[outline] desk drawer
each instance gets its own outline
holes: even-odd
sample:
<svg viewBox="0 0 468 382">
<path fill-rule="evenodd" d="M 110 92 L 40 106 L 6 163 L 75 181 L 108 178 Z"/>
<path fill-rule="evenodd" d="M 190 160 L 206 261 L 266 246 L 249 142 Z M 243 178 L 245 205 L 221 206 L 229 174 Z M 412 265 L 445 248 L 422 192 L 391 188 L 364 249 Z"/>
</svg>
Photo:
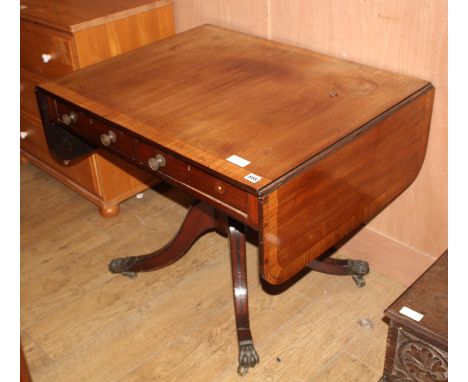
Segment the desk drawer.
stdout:
<svg viewBox="0 0 468 382">
<path fill-rule="evenodd" d="M 130 159 L 134 159 L 132 143 L 131 137 L 127 134 L 116 128 L 111 127 L 104 123 L 91 117 L 84 112 L 76 111 L 76 108 L 67 105 L 56 101 L 56 105 L 58 117 L 61 122 L 66 124 L 66 119 L 70 117 L 73 112 L 77 119 L 69 124 L 67 128 L 88 141 L 98 146 L 102 146 L 106 147 L 110 150 L 121 154 Z"/>
<path fill-rule="evenodd" d="M 55 100 L 56 114 L 50 117 L 58 120 L 62 126 L 89 142 L 97 146 L 118 154 L 133 163 L 143 167 L 157 176 L 175 184 L 199 198 L 205 198 L 220 205 L 222 209 L 232 212 L 233 209 L 249 217 L 249 222 L 256 222 L 256 208 L 249 207 L 249 194 L 245 191 L 219 179 L 164 152 L 144 142 L 132 134 L 111 124 L 91 116 L 85 111 L 80 111 L 73 105 Z M 159 157 L 165 163 L 156 169 L 149 164 Z"/>
<path fill-rule="evenodd" d="M 171 156 L 166 153 L 140 141 L 135 141 L 135 150 L 138 162 L 151 170 L 149 162 L 153 158 L 163 158 L 164 165 L 154 172 L 161 173 L 170 177 L 196 191 L 199 191 L 232 207 L 243 212 L 247 212 L 247 193 L 242 190 L 216 178 L 206 173 L 199 169 Z"/>
<path fill-rule="evenodd" d="M 86 158 L 70 166 L 64 166 L 60 164 L 54 159 L 50 153 L 43 129 L 39 121 L 21 112 L 20 119 L 21 132 L 24 133 L 20 143 L 20 148 L 36 158 L 48 167 L 64 175 L 68 178 L 82 187 L 96 195 L 101 196 L 100 188 L 95 176 L 95 166 L 93 157 Z"/>
<path fill-rule="evenodd" d="M 20 63 L 21 67 L 48 79 L 56 78 L 65 75 L 74 71 L 74 43 L 72 37 L 62 33 L 21 20 L 20 43 Z"/>
</svg>

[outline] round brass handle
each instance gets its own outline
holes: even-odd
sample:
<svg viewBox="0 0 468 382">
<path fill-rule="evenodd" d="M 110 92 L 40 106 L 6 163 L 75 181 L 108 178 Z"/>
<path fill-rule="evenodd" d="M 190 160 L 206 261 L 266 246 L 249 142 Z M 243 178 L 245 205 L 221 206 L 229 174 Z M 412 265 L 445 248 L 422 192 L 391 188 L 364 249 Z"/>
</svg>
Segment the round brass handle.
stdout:
<svg viewBox="0 0 468 382">
<path fill-rule="evenodd" d="M 68 126 L 72 124 L 72 123 L 76 123 L 78 120 L 78 116 L 74 111 L 70 111 L 68 114 L 66 113 L 62 115 L 62 122 L 66 125 Z"/>
<path fill-rule="evenodd" d="M 101 142 L 104 146 L 109 146 L 117 141 L 117 138 L 114 132 L 112 131 L 110 131 L 106 134 L 101 134 L 100 138 Z"/>
<path fill-rule="evenodd" d="M 148 164 L 151 170 L 155 171 L 159 170 L 160 167 L 164 167 L 166 163 L 166 161 L 164 157 L 160 154 L 157 154 L 156 157 L 151 158 L 148 160 Z"/>
<path fill-rule="evenodd" d="M 225 190 L 223 186 L 221 185 L 217 185 L 216 188 L 217 192 L 222 195 L 225 194 Z"/>
</svg>

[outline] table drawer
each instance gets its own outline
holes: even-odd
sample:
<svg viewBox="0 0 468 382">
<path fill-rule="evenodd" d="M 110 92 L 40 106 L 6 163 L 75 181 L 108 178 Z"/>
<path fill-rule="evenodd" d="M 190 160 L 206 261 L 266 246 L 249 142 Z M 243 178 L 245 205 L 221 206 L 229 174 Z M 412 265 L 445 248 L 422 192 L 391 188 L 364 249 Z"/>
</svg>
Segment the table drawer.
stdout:
<svg viewBox="0 0 468 382">
<path fill-rule="evenodd" d="M 122 154 L 127 158 L 134 159 L 134 156 L 131 137 L 117 128 L 114 128 L 96 119 L 81 111 L 77 111 L 76 108 L 60 102 L 56 102 L 57 113 L 59 120 L 67 126 L 67 128 L 88 141 L 98 146 L 108 147 L 109 150 Z M 68 125 L 67 119 L 73 115 L 75 115 L 76 120 L 72 120 Z"/>
<path fill-rule="evenodd" d="M 181 160 L 144 142 L 137 137 L 120 128 L 100 119 L 90 115 L 85 111 L 81 111 L 73 105 L 55 100 L 56 113 L 50 117 L 58 120 L 62 126 L 89 142 L 99 147 L 104 147 L 108 150 L 116 153 L 130 161 L 143 167 L 164 179 L 176 183 L 187 191 L 198 197 L 210 199 L 231 210 L 233 209 L 246 215 L 249 215 L 248 198 L 247 192 L 217 178 L 196 167 L 192 166 Z M 153 165 L 159 157 L 163 163 L 157 170 Z"/>
<path fill-rule="evenodd" d="M 54 159 L 50 153 L 43 129 L 39 122 L 24 113 L 21 113 L 20 120 L 21 131 L 23 134 L 20 143 L 20 148 L 36 158 L 50 168 L 62 174 L 82 187 L 96 195 L 101 196 L 99 184 L 95 178 L 94 159 L 91 157 L 86 158 L 70 166 L 63 166 Z"/>
<path fill-rule="evenodd" d="M 21 67 L 48 79 L 56 78 L 65 75 L 74 71 L 74 43 L 72 37 L 62 33 L 27 22 L 21 20 L 20 43 L 20 63 Z"/>
<path fill-rule="evenodd" d="M 135 143 L 135 150 L 138 162 L 143 165 L 152 170 L 150 165 L 150 159 L 154 162 L 157 158 L 165 164 L 153 171 L 156 173 L 161 173 L 169 176 L 177 181 L 182 183 L 197 191 L 199 191 L 232 207 L 243 212 L 247 212 L 247 193 L 244 191 L 228 183 L 218 179 L 191 165 L 149 145 L 138 140 Z"/>
</svg>

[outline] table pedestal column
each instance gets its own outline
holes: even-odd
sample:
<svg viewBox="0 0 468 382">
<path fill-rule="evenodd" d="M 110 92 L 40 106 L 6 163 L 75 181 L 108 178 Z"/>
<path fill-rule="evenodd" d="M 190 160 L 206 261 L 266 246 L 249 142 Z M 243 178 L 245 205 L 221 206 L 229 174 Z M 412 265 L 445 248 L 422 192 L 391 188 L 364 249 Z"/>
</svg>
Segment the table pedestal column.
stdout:
<svg viewBox="0 0 468 382">
<path fill-rule="evenodd" d="M 136 277 L 137 272 L 146 272 L 162 268 L 175 262 L 187 253 L 196 240 L 206 233 L 215 230 L 219 233 L 228 237 L 230 249 L 234 304 L 239 351 L 239 359 L 238 374 L 244 375 L 259 362 L 259 356 L 254 348 L 249 319 L 247 275 L 245 234 L 245 225 L 220 213 L 213 207 L 203 202 L 195 201 L 190 208 L 181 227 L 173 239 L 161 249 L 145 255 L 113 259 L 109 265 L 109 270 L 113 273 L 120 273 L 129 277 Z M 307 266 L 312 269 L 321 272 L 340 275 L 352 275 L 359 286 L 364 286 L 364 281 L 363 277 L 369 270 L 367 262 L 355 260 L 345 260 L 326 258 L 316 259 Z"/>
</svg>

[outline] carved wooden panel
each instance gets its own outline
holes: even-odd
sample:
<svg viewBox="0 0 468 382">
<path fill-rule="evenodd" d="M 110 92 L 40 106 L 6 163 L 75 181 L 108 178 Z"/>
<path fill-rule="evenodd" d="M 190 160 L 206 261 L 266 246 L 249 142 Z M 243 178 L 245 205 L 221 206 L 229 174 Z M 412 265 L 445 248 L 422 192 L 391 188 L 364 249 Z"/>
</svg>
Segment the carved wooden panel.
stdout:
<svg viewBox="0 0 468 382">
<path fill-rule="evenodd" d="M 385 362 L 384 375 L 380 382 L 439 382 L 448 381 L 448 318 L 447 289 L 448 251 L 445 251 L 435 263 L 393 303 L 385 311 L 386 317 L 390 319 L 390 323 Z M 405 306 L 424 315 L 419 321 L 412 319 L 400 311 Z"/>
<path fill-rule="evenodd" d="M 408 332 L 402 327 L 395 328 L 396 336 L 396 346 L 393 360 L 393 364 L 384 381 L 399 382 L 441 382 L 448 381 L 448 353 L 434 344 Z"/>
</svg>

